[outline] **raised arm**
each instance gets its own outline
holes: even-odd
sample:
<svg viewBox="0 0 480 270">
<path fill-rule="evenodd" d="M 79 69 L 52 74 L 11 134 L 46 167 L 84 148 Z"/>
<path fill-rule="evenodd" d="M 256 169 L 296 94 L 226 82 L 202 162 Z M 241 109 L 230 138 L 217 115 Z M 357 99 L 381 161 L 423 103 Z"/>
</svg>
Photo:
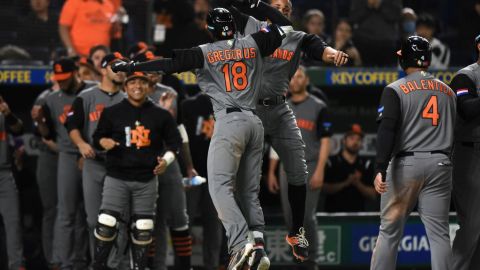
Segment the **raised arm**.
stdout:
<svg viewBox="0 0 480 270">
<path fill-rule="evenodd" d="M 281 44 L 282 40 L 286 36 L 284 31 L 281 28 L 274 24 L 271 24 L 266 28 L 262 30 L 251 35 L 255 41 L 260 51 L 261 56 L 264 57 L 271 55 Z"/>
<path fill-rule="evenodd" d="M 199 47 L 195 47 L 190 49 L 183 49 L 173 50 L 173 58 L 167 58 L 149 61 L 140 63 L 138 62 L 134 62 L 118 61 L 112 64 L 111 68 L 113 72 L 118 72 L 123 71 L 123 72 L 146 71 L 161 71 L 168 74 L 179 72 L 187 71 L 203 67 L 204 63 L 204 59 L 202 51 Z"/>
</svg>

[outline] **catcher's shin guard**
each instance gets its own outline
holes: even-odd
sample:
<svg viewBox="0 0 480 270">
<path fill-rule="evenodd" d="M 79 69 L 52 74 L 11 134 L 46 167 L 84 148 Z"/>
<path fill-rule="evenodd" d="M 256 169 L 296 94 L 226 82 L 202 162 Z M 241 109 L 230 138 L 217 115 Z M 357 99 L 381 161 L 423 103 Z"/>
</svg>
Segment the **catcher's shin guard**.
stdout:
<svg viewBox="0 0 480 270">
<path fill-rule="evenodd" d="M 104 270 L 109 269 L 107 266 L 107 261 L 110 253 L 115 241 L 117 235 L 118 225 L 118 220 L 119 214 L 113 211 L 101 210 L 99 214 L 97 224 L 94 231 L 95 240 L 93 268 L 96 270 Z"/>
<path fill-rule="evenodd" d="M 146 266 L 146 256 L 149 246 L 152 241 L 153 230 L 154 226 L 153 217 L 151 216 L 138 216 L 134 217 L 131 229 L 131 234 L 130 257 L 130 270 L 144 270 Z"/>
</svg>

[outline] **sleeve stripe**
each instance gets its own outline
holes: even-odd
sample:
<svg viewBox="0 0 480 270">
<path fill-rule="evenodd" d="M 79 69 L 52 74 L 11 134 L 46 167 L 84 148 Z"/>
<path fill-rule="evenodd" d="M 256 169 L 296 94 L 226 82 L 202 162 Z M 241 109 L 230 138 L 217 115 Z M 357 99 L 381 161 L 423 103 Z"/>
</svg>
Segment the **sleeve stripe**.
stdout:
<svg viewBox="0 0 480 270">
<path fill-rule="evenodd" d="M 468 89 L 458 89 L 456 92 L 457 96 L 460 96 L 468 94 L 469 90 L 468 92 Z"/>
</svg>

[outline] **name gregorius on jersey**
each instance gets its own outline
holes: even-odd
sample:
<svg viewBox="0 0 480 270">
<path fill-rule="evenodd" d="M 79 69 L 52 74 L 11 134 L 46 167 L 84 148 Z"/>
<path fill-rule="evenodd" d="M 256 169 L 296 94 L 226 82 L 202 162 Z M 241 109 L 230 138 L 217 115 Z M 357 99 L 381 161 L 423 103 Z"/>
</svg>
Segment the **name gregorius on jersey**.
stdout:
<svg viewBox="0 0 480 270">
<path fill-rule="evenodd" d="M 207 53 L 207 59 L 210 64 L 221 61 L 247 59 L 256 58 L 257 54 L 256 48 L 250 47 L 251 48 L 236 49 L 232 49 L 220 50 L 212 51 Z"/>
</svg>

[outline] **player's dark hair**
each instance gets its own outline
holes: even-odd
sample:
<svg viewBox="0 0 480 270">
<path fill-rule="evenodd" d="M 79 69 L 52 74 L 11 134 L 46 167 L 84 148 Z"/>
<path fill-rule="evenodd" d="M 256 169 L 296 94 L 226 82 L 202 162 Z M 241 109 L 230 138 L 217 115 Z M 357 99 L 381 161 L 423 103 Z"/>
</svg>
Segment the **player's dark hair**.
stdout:
<svg viewBox="0 0 480 270">
<path fill-rule="evenodd" d="M 417 21 L 416 20 L 416 25 L 417 27 L 421 25 L 422 25 L 426 26 L 435 30 L 437 29 L 437 24 L 436 20 L 434 16 L 428 13 L 423 13 L 419 15 Z"/>
</svg>

